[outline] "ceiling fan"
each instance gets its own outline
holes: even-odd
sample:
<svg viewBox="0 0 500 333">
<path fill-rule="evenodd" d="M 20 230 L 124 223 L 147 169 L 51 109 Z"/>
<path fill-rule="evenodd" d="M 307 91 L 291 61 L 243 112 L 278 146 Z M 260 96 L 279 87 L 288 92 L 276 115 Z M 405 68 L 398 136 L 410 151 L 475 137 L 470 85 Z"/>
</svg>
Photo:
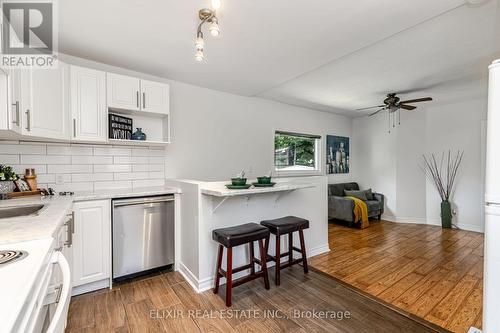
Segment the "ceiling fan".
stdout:
<svg viewBox="0 0 500 333">
<path fill-rule="evenodd" d="M 389 93 L 383 102 L 384 104 L 376 106 L 358 109 L 356 111 L 367 110 L 376 108 L 380 109 L 370 114 L 369 116 L 372 116 L 384 110 L 388 110 L 390 114 L 402 109 L 407 110 L 413 110 L 418 107 L 409 104 L 434 100 L 430 97 L 421 98 L 402 101 L 396 95 L 396 93 Z"/>
</svg>

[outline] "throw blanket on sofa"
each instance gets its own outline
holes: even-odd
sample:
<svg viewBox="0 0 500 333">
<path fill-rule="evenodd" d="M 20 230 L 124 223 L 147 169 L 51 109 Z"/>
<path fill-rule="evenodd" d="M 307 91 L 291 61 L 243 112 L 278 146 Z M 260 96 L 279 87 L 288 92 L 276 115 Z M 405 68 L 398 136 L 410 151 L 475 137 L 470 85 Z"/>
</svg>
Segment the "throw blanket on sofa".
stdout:
<svg viewBox="0 0 500 333">
<path fill-rule="evenodd" d="M 353 210 L 355 221 L 353 222 L 358 223 L 356 222 L 361 222 L 361 229 L 367 228 L 369 226 L 368 215 L 368 211 L 366 203 L 358 198 L 352 196 L 348 196 L 346 197 L 354 201 L 354 208 Z"/>
</svg>

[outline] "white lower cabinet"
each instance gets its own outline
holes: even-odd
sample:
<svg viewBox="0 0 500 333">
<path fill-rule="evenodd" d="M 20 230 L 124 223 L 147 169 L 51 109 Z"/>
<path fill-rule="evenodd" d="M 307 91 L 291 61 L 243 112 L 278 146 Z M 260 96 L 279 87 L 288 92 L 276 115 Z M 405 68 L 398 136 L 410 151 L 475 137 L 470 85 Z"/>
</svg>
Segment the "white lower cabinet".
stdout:
<svg viewBox="0 0 500 333">
<path fill-rule="evenodd" d="M 96 200 L 94 201 L 75 202 L 73 207 L 74 211 L 74 225 L 75 229 L 73 243 L 73 289 L 73 294 L 81 293 L 109 286 L 109 281 L 111 274 L 111 225 L 110 200 Z"/>
</svg>

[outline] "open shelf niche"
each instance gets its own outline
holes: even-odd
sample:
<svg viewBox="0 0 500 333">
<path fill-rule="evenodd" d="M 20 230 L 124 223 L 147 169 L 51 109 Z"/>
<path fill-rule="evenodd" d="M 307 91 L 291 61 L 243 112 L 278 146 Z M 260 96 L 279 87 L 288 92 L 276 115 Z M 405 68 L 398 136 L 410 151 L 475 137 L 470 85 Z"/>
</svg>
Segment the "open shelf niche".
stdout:
<svg viewBox="0 0 500 333">
<path fill-rule="evenodd" d="M 133 133 L 138 128 L 142 128 L 142 132 L 146 134 L 146 141 L 137 140 L 115 139 L 109 138 L 109 132 L 108 134 L 109 142 L 118 145 L 164 145 L 170 143 L 170 114 L 162 114 L 140 111 L 134 111 L 110 108 L 108 110 L 108 114 L 115 114 L 124 116 L 132 119 L 133 123 Z"/>
</svg>

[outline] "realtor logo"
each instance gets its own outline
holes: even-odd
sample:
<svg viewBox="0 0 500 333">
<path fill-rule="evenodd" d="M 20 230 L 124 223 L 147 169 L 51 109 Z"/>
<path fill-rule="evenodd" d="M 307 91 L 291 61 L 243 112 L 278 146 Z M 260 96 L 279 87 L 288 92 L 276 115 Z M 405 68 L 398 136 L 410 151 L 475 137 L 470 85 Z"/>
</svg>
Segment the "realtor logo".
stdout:
<svg viewBox="0 0 500 333">
<path fill-rule="evenodd" d="M 53 1 L 33 1 L 28 2 L 12 0 L 6 0 L 2 2 L 2 20 L 1 49 L 2 57 L 0 65 L 3 67 L 39 67 L 51 68 L 55 67 L 55 48 L 57 41 L 55 31 L 55 24 L 54 5 Z"/>
</svg>

